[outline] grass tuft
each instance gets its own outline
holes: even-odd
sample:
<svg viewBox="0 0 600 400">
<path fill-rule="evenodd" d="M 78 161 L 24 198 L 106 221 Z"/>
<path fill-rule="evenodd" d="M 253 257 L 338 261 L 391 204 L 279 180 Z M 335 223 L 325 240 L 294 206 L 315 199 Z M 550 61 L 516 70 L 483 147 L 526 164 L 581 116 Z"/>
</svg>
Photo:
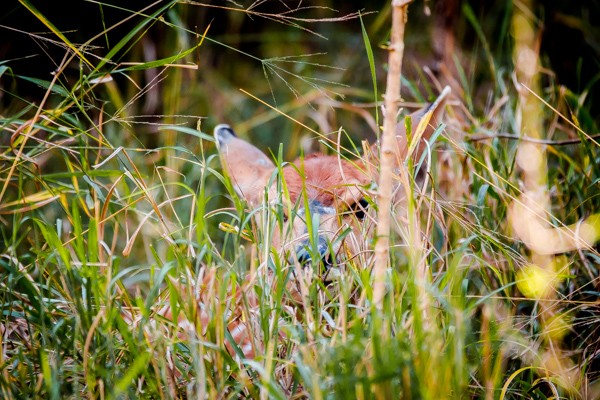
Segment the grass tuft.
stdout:
<svg viewBox="0 0 600 400">
<path fill-rule="evenodd" d="M 455 43 L 466 43 L 449 59 L 454 92 L 444 124 L 431 138 L 430 151 L 417 166 L 428 164 L 426 189 L 409 200 L 410 214 L 399 204 L 391 205 L 390 267 L 383 270 L 385 296 L 378 317 L 374 317 L 373 226 L 379 205 L 376 185 L 364 188 L 368 205 L 360 238 L 341 232 L 356 250 L 326 280 L 295 265 L 274 244 L 277 235 L 288 235 L 284 221 L 298 212 L 281 177 L 286 162 L 315 148 L 353 162 L 366 141 L 379 134 L 382 75 L 388 65 L 375 44 L 387 45 L 389 5 L 379 15 L 345 5 L 337 13 L 328 1 L 318 6 L 259 1 L 250 7 L 159 1 L 141 7 L 90 2 L 77 31 L 40 2 L 20 1 L 13 21 L 0 22 L 0 31 L 41 44 L 29 53 L 0 62 L 0 359 L 0 397 L 5 398 L 418 398 L 596 398 L 600 396 L 599 219 L 600 214 L 597 97 L 598 74 L 586 75 L 589 59 L 578 61 L 577 86 L 563 84 L 538 42 L 543 14 L 524 2 L 495 6 L 489 15 L 465 3 L 457 23 Z M 209 129 L 221 122 L 232 122 L 239 135 L 274 157 L 278 174 L 271 178 L 281 194 L 274 202 L 253 210 L 236 195 L 232 179 L 223 173 Z M 428 67 L 403 73 L 402 116 L 439 93 L 445 76 Z M 406 54 L 425 65 L 435 57 L 416 44 L 433 21 L 422 16 L 419 3 L 411 5 L 406 34 Z M 517 48 L 531 50 L 538 86 L 524 82 Z M 586 18 L 557 13 L 556 21 L 566 21 L 592 40 L 594 29 Z M 516 24 L 528 22 L 532 35 L 517 36 Z M 246 343 L 238 340 L 236 326 L 252 332 Z M 316 244 L 316 221 L 309 220 L 309 239 Z M 256 357 L 244 358 L 244 343 L 252 347 Z M 30 68 L 37 63 L 45 67 L 43 74 Z M 502 16 L 495 25 L 490 22 L 492 14 Z M 543 161 L 528 169 L 540 153 Z M 534 136 L 527 121 L 538 127 Z"/>
</svg>

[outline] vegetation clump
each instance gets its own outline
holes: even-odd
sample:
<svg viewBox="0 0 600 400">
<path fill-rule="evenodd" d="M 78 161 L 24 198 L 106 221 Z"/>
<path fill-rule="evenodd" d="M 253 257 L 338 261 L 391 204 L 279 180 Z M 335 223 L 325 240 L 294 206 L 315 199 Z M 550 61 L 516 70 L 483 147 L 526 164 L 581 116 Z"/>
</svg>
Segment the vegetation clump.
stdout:
<svg viewBox="0 0 600 400">
<path fill-rule="evenodd" d="M 399 123 L 412 124 L 402 116 L 434 100 L 446 84 L 453 88 L 443 125 L 433 134 L 423 160 L 408 161 L 391 174 L 393 186 L 407 192 L 403 206 L 391 204 L 389 244 L 378 287 L 374 275 L 376 237 L 366 234 L 359 253 L 350 255 L 325 279 L 306 271 L 300 298 L 289 291 L 289 281 L 303 274 L 272 244 L 273 233 L 287 222 L 285 198 L 253 210 L 236 193 L 230 177 L 223 173 L 210 129 L 224 122 L 269 155 L 280 172 L 286 161 L 316 150 L 350 160 L 363 153 L 362 141 L 378 137 L 385 119 L 384 99 L 392 10 L 391 2 L 243 2 L 74 2 L 79 18 L 71 19 L 53 2 L 21 0 L 0 17 L 0 129 L 0 397 L 5 398 L 444 398 L 600 398 L 600 294 L 598 241 L 600 232 L 597 30 L 590 22 L 600 7 L 595 0 L 577 10 L 557 2 L 498 2 L 475 7 L 470 1 L 410 3 L 404 36 Z M 379 185 L 372 182 L 359 219 L 377 221 Z M 246 343 L 237 339 L 239 325 L 252 333 Z M 561 55 L 548 44 L 570 41 Z M 422 191 L 414 184 L 416 172 L 426 181 Z M 285 197 L 285 182 L 272 178 Z M 250 358 L 241 344 L 253 346 Z"/>
</svg>

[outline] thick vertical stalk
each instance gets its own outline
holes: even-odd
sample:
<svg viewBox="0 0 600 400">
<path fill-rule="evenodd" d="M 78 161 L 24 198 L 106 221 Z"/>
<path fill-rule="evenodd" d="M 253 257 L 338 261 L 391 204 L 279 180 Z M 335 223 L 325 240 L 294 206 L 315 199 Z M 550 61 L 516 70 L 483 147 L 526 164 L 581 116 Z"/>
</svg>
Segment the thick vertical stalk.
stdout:
<svg viewBox="0 0 600 400">
<path fill-rule="evenodd" d="M 547 181 L 548 172 L 546 151 L 545 147 L 531 143 L 520 143 L 516 160 L 520 170 L 523 182 L 523 194 L 511 205 L 511 221 L 513 229 L 528 246 L 531 251 L 530 256 L 531 263 L 523 269 L 517 279 L 534 281 L 533 275 L 543 276 L 545 283 L 533 288 L 526 296 L 545 300 L 540 302 L 540 319 L 543 327 L 556 318 L 562 318 L 558 313 L 555 302 L 551 301 L 556 297 L 554 289 L 563 270 L 562 262 L 553 255 L 568 250 L 584 246 L 573 233 L 568 241 L 561 238 L 560 229 L 551 228 L 549 222 L 551 201 Z M 536 93 L 541 93 L 539 73 L 540 66 L 539 55 L 540 32 L 532 13 L 535 1 L 531 0 L 524 0 L 514 10 L 512 21 L 515 43 L 513 58 L 519 95 L 518 112 L 520 132 L 522 136 L 541 140 L 544 127 L 542 104 Z M 571 394 L 577 392 L 581 384 L 579 380 L 582 374 L 574 368 L 571 361 L 560 348 L 560 342 L 547 335 L 546 349 L 542 349 L 541 365 L 544 370 L 558 379 Z"/>
<path fill-rule="evenodd" d="M 392 171 L 394 163 L 397 158 L 396 132 L 398 107 L 400 99 L 401 75 L 404 46 L 404 35 L 408 4 L 411 0 L 392 0 L 392 19 L 391 42 L 389 49 L 388 69 L 385 98 L 384 129 L 381 142 L 381 170 L 379 180 L 377 228 L 377 239 L 375 247 L 374 285 L 373 300 L 376 307 L 381 311 L 383 304 L 383 299 L 385 292 L 385 278 L 389 257 L 389 242 L 392 188 Z"/>
</svg>

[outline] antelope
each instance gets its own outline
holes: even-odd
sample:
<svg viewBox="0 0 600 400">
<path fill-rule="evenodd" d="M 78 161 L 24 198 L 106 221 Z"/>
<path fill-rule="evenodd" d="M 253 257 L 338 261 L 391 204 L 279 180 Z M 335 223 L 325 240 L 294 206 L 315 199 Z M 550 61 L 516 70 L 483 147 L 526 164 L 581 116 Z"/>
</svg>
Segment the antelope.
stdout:
<svg viewBox="0 0 600 400">
<path fill-rule="evenodd" d="M 285 198 L 283 230 L 274 232 L 273 247 L 293 255 L 288 260 L 298 262 L 303 266 L 320 262 L 327 268 L 342 261 L 342 248 L 346 248 L 346 253 L 352 255 L 358 251 L 356 244 L 365 240 L 355 240 L 370 230 L 365 220 L 371 200 L 366 191 L 371 184 L 377 182 L 378 178 L 379 143 L 374 143 L 365 153 L 363 157 L 352 161 L 333 155 L 315 154 L 300 158 L 281 168 L 282 178 L 290 198 Z M 278 169 L 268 156 L 252 144 L 238 137 L 229 125 L 222 124 L 215 127 L 214 135 L 225 173 L 230 177 L 237 194 L 252 208 L 260 207 L 266 197 L 267 203 L 278 201 L 278 187 L 275 175 Z M 450 88 L 446 87 L 432 104 L 411 114 L 412 135 L 407 135 L 404 121 L 398 124 L 396 133 L 398 164 L 406 158 L 411 144 L 415 148 L 411 155 L 416 165 L 421 160 L 427 147 L 427 142 L 440 124 Z M 421 173 L 417 174 L 417 186 L 422 185 L 426 162 L 421 164 Z M 309 227 L 318 234 L 311 241 Z M 418 143 L 409 144 L 409 139 L 417 136 Z M 343 234 L 343 240 L 336 240 Z"/>
<path fill-rule="evenodd" d="M 238 137 L 229 125 L 221 124 L 214 128 L 214 136 L 225 174 L 229 177 L 237 194 L 252 209 L 263 208 L 263 212 L 255 213 L 257 219 L 261 219 L 270 205 L 282 202 L 285 220 L 281 229 L 274 232 L 271 245 L 277 250 L 290 256 L 283 258 L 291 264 L 302 267 L 310 273 L 321 266 L 326 270 L 343 263 L 344 253 L 351 256 L 360 250 L 357 244 L 365 242 L 364 235 L 370 233 L 373 223 L 367 219 L 373 201 L 366 189 L 378 179 L 379 142 L 369 146 L 363 156 L 353 161 L 330 155 L 315 154 L 300 158 L 280 168 L 263 152 L 249 142 Z M 244 315 L 243 303 L 256 308 L 258 300 L 247 278 L 230 298 L 218 300 L 229 304 L 230 317 L 227 327 L 234 341 L 224 343 L 231 355 L 241 355 L 245 358 L 254 358 L 261 349 L 256 321 L 249 315 Z M 397 125 L 397 166 L 409 156 L 417 163 L 422 159 L 428 146 L 427 142 L 440 125 L 450 90 L 447 86 L 435 101 L 426 107 L 411 114 L 412 135 L 407 135 L 404 120 Z M 207 327 L 210 316 L 203 306 L 211 294 L 200 291 L 195 296 L 197 308 L 195 325 L 180 315 L 177 322 L 185 333 L 181 338 L 193 331 L 196 336 L 205 332 L 194 332 L 195 327 Z M 278 194 L 279 183 L 275 175 L 282 172 L 281 182 L 287 190 L 287 196 Z M 211 287 L 206 283 L 216 278 L 213 270 L 206 272 L 202 287 Z M 298 288 L 288 287 L 288 293 L 297 301 L 300 294 Z M 162 316 L 173 319 L 169 306 L 157 312 Z M 424 173 L 416 175 L 417 185 L 422 184 Z M 421 162 L 421 169 L 426 171 L 426 163 Z M 294 286 L 292 278 L 288 286 Z M 312 237 L 309 231 L 316 232 Z"/>
</svg>

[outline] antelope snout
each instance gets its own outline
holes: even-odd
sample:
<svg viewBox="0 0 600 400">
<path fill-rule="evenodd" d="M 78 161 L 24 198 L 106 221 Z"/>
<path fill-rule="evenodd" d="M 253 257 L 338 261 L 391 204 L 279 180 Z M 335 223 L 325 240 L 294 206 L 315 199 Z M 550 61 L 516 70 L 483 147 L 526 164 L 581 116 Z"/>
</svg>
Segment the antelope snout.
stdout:
<svg viewBox="0 0 600 400">
<path fill-rule="evenodd" d="M 328 268 L 332 265 L 330 254 L 330 247 L 328 243 L 328 239 L 320 235 L 316 244 L 316 248 L 313 248 L 309 240 L 306 240 L 296 247 L 295 252 L 296 260 L 304 267 L 308 266 L 313 263 L 323 262 L 323 265 Z"/>
</svg>

